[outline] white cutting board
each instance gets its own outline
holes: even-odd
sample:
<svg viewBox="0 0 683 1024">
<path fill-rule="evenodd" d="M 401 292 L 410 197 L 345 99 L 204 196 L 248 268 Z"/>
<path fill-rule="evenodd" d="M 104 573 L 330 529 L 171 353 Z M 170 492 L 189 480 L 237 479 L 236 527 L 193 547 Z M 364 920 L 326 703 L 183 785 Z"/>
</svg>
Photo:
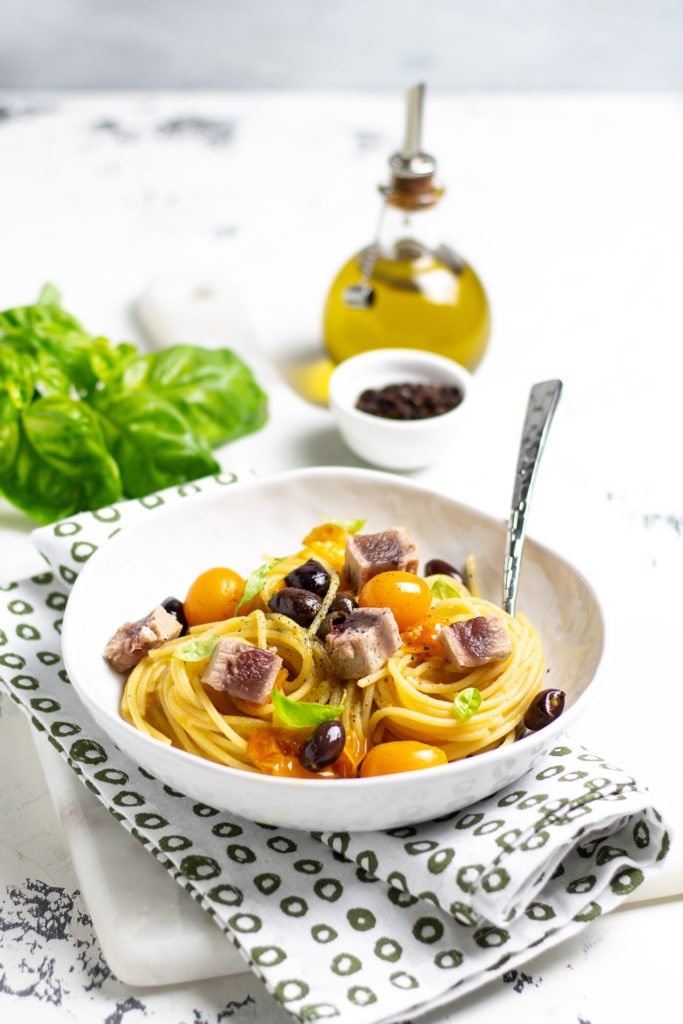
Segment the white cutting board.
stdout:
<svg viewBox="0 0 683 1024">
<path fill-rule="evenodd" d="M 243 958 L 208 916 L 166 871 L 109 813 L 94 795 L 90 793 L 43 736 L 34 731 L 34 739 L 53 801 L 64 830 L 78 880 L 106 961 L 118 980 L 132 986 L 165 985 L 245 972 L 247 968 Z"/>
</svg>

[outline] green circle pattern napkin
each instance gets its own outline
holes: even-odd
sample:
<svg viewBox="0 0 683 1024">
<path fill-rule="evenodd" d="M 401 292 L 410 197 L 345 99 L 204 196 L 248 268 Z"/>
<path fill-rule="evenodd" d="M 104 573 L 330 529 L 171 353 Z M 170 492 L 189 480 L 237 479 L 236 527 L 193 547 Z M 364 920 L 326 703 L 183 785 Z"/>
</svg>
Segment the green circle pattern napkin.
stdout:
<svg viewBox="0 0 683 1024">
<path fill-rule="evenodd" d="M 430 823 L 380 832 L 305 833 L 255 824 L 185 797 L 129 760 L 94 723 L 71 687 L 60 657 L 60 627 L 70 588 L 86 560 L 118 530 L 168 502 L 190 501 L 197 492 L 233 485 L 234 474 L 223 474 L 35 530 L 34 539 L 51 566 L 43 574 L 3 587 L 0 596 L 0 682 L 93 793 L 199 903 L 236 946 L 273 995 L 299 1021 L 333 1018 L 341 1024 L 375 1024 L 440 1006 L 531 957 L 535 951 L 563 940 L 622 901 L 665 856 L 669 846 L 667 826 L 633 778 L 566 737 L 539 766 L 503 791 L 467 809 Z"/>
</svg>

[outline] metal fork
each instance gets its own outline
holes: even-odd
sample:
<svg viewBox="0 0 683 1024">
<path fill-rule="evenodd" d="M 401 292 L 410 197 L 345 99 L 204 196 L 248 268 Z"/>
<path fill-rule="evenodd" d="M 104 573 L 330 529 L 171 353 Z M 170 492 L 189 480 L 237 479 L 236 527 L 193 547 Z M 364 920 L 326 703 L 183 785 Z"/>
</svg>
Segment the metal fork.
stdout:
<svg viewBox="0 0 683 1024">
<path fill-rule="evenodd" d="M 530 391 L 518 457 L 510 514 L 508 519 L 503 577 L 503 608 L 509 615 L 514 615 L 521 560 L 525 537 L 526 521 L 533 483 L 555 409 L 559 400 L 563 382 L 559 380 L 551 380 L 535 384 Z"/>
</svg>

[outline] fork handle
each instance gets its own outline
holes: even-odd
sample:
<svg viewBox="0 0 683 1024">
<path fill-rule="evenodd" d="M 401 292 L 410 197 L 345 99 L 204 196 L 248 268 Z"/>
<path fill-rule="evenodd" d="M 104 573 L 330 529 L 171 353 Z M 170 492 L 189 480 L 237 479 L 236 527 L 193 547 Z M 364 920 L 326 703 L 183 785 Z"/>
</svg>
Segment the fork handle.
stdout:
<svg viewBox="0 0 683 1024">
<path fill-rule="evenodd" d="M 561 393 L 562 383 L 559 379 L 536 383 L 530 392 L 523 429 L 514 484 L 510 515 L 508 520 L 503 578 L 503 608 L 509 615 L 514 615 L 520 567 L 525 536 L 527 512 L 538 465 L 546 440 L 551 421 Z"/>
</svg>

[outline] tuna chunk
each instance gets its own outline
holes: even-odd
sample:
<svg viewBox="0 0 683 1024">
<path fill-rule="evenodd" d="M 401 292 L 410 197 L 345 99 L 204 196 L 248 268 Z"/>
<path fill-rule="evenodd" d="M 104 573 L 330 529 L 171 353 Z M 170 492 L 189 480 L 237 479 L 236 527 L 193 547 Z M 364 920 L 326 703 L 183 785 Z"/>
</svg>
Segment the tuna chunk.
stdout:
<svg viewBox="0 0 683 1024">
<path fill-rule="evenodd" d="M 446 625 L 439 634 L 438 638 L 447 660 L 460 669 L 467 670 L 505 659 L 512 653 L 512 645 L 505 623 L 496 615 L 475 617 Z"/>
<path fill-rule="evenodd" d="M 258 704 L 265 704 L 270 696 L 278 673 L 283 663 L 281 658 L 274 652 L 261 649 L 239 639 L 225 636 L 218 641 L 209 663 L 202 676 L 201 681 L 204 686 L 221 693 Z"/>
<path fill-rule="evenodd" d="M 333 628 L 326 638 L 326 646 L 332 667 L 337 676 L 342 679 L 357 679 L 381 669 L 400 646 L 401 642 L 398 628 L 392 612 L 386 608 L 362 608 L 352 611 L 341 625 Z"/>
<path fill-rule="evenodd" d="M 344 573 L 349 583 L 358 591 L 372 577 L 383 572 L 397 570 L 416 573 L 418 565 L 417 546 L 405 529 L 401 527 L 393 527 L 388 530 L 374 534 L 359 534 L 351 535 L 347 538 L 345 555 Z"/>
<path fill-rule="evenodd" d="M 116 671 L 125 672 L 132 668 L 150 651 L 163 643 L 180 635 L 183 627 L 176 617 L 167 612 L 162 606 L 158 605 L 145 617 L 135 622 L 126 622 L 116 632 L 109 642 L 105 650 L 105 655 Z"/>
</svg>

